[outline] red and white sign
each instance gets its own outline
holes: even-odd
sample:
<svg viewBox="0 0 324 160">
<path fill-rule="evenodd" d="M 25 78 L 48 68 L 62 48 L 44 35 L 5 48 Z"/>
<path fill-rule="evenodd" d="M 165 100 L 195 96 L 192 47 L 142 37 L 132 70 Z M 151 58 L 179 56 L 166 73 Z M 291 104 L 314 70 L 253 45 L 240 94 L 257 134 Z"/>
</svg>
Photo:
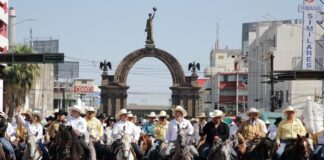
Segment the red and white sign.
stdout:
<svg viewBox="0 0 324 160">
<path fill-rule="evenodd" d="M 86 86 L 76 85 L 78 86 L 74 86 L 73 91 L 73 92 L 80 93 L 90 93 L 94 92 L 94 86 Z"/>
</svg>

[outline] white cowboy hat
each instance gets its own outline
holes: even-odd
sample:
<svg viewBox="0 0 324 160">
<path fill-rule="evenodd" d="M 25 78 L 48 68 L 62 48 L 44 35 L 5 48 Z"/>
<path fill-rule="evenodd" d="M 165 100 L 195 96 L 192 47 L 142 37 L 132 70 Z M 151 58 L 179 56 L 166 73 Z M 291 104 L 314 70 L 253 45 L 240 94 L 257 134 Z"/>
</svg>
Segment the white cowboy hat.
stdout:
<svg viewBox="0 0 324 160">
<path fill-rule="evenodd" d="M 131 113 L 127 113 L 127 117 L 134 118 L 134 115 Z"/>
<path fill-rule="evenodd" d="M 124 109 L 122 109 L 119 111 L 117 113 L 115 117 L 115 119 L 119 119 L 120 117 L 120 115 L 125 114 L 127 115 L 127 111 L 124 107 Z"/>
<path fill-rule="evenodd" d="M 39 111 L 35 110 L 36 111 L 32 111 L 31 115 L 35 115 L 39 117 L 41 119 L 42 119 L 42 115 Z"/>
<path fill-rule="evenodd" d="M 95 112 L 95 111 L 94 107 L 90 106 L 92 107 L 86 107 L 86 111 L 89 112 Z"/>
<path fill-rule="evenodd" d="M 83 108 L 82 110 L 81 106 L 75 105 L 74 106 L 69 108 L 70 111 L 74 110 L 75 111 L 80 112 L 78 113 L 83 114 Z"/>
<path fill-rule="evenodd" d="M 200 112 L 196 118 L 206 118 L 206 116 L 205 112 Z"/>
<path fill-rule="evenodd" d="M 155 112 L 150 112 L 149 116 L 148 114 L 147 117 L 154 118 L 158 115 L 155 114 Z"/>
<path fill-rule="evenodd" d="M 174 114 L 176 112 L 174 111 L 178 111 L 182 112 L 184 118 L 185 117 L 187 116 L 187 111 L 181 106 L 180 105 L 176 106 L 173 110 Z"/>
<path fill-rule="evenodd" d="M 265 124 L 270 124 L 270 122 L 271 121 L 267 120 L 266 119 Z"/>
<path fill-rule="evenodd" d="M 246 114 L 247 114 L 248 117 L 250 114 L 251 113 L 258 113 L 256 114 L 260 115 L 259 109 L 258 111 L 257 109 L 253 107 L 249 109 Z"/>
<path fill-rule="evenodd" d="M 293 106 L 290 106 L 286 107 L 283 111 L 283 113 L 287 113 L 285 112 L 290 111 L 296 112 L 296 110 Z"/>
<path fill-rule="evenodd" d="M 55 110 L 54 108 L 53 114 L 57 113 L 58 111 L 59 113 L 59 109 L 57 107 Z"/>
<path fill-rule="evenodd" d="M 224 115 L 222 111 L 220 110 L 215 110 L 211 112 L 210 111 L 209 115 L 211 118 L 218 117 L 223 117 Z"/>
<path fill-rule="evenodd" d="M 159 115 L 157 116 L 160 117 L 167 117 L 168 119 L 169 115 L 167 115 L 166 111 L 160 111 Z"/>
<path fill-rule="evenodd" d="M 27 116 L 25 115 L 31 116 L 32 110 L 28 108 L 29 109 L 27 109 L 20 114 Z"/>
<path fill-rule="evenodd" d="M 191 122 L 197 122 L 199 121 L 195 118 L 191 118 L 190 121 Z"/>
</svg>

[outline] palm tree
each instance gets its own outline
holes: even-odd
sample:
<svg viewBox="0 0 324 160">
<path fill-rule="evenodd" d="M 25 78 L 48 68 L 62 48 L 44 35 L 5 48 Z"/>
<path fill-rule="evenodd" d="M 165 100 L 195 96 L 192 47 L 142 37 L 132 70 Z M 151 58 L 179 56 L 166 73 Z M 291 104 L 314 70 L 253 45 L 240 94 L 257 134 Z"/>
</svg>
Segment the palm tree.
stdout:
<svg viewBox="0 0 324 160">
<path fill-rule="evenodd" d="M 8 117 L 12 118 L 14 111 L 15 107 L 19 106 L 25 103 L 25 99 L 26 95 L 32 88 L 35 80 L 39 74 L 39 66 L 36 64 L 11 64 L 13 65 L 8 65 L 4 70 L 3 72 L 4 76 L 4 81 L 5 97 L 7 101 L 8 113 Z M 12 52 L 14 54 L 28 54 L 33 53 L 32 49 L 25 45 L 21 45 L 23 46 L 17 46 L 13 47 Z"/>
</svg>

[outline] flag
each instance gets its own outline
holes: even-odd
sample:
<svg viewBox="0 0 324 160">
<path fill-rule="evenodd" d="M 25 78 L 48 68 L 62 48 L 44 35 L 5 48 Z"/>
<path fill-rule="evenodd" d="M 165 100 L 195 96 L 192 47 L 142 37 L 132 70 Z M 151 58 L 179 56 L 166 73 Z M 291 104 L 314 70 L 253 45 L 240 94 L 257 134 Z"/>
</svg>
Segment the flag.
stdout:
<svg viewBox="0 0 324 160">
<path fill-rule="evenodd" d="M 319 102 L 314 102 L 309 96 L 307 99 L 306 106 L 303 111 L 302 116 L 303 117 L 302 119 L 308 132 L 312 134 L 316 134 L 324 130 L 324 108 L 323 104 L 317 103 Z"/>
</svg>

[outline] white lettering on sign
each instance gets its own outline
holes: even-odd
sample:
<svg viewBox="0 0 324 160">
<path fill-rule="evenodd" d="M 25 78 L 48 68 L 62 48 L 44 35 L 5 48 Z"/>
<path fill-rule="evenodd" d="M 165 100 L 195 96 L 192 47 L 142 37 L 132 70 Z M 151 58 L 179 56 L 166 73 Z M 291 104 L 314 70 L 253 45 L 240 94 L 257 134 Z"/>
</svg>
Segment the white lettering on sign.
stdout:
<svg viewBox="0 0 324 160">
<path fill-rule="evenodd" d="M 304 0 L 304 5 L 300 5 L 297 9 L 301 12 L 303 12 L 303 25 L 302 52 L 302 69 L 305 70 L 313 70 L 314 68 L 315 47 L 315 41 L 316 21 L 316 12 L 321 11 L 323 7 L 317 5 L 315 0 Z"/>
</svg>

